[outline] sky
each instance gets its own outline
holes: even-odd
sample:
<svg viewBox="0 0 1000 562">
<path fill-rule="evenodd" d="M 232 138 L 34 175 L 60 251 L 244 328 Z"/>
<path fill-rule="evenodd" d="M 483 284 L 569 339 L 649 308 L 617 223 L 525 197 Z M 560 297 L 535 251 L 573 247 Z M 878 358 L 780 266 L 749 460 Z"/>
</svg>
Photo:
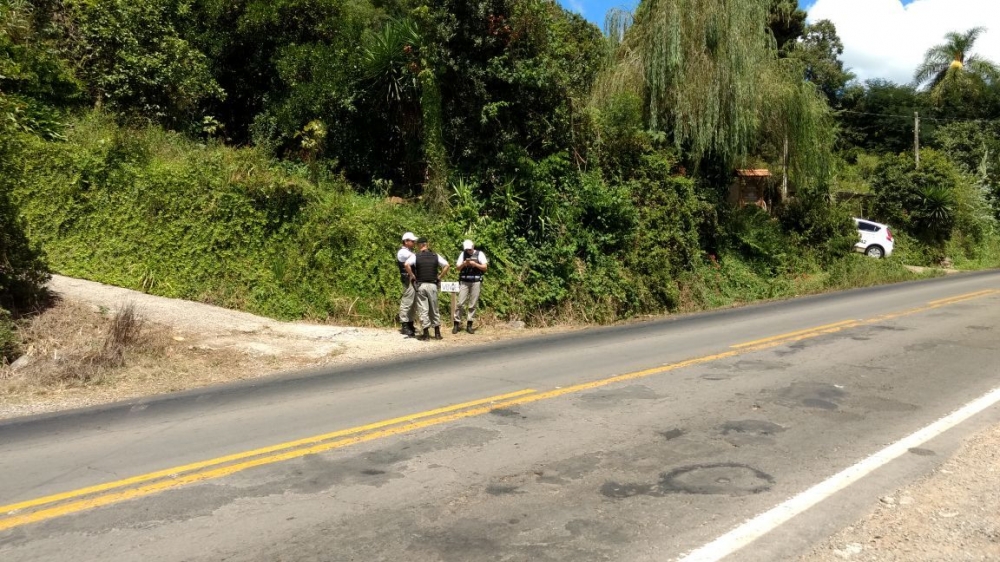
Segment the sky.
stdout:
<svg viewBox="0 0 1000 562">
<path fill-rule="evenodd" d="M 944 35 L 951 31 L 963 32 L 973 27 L 982 26 L 988 28 L 977 43 L 973 51 L 1000 64 L 1000 0 L 800 0 L 800 7 L 807 11 L 809 21 L 828 19 L 833 21 L 845 46 L 844 63 L 861 80 L 880 78 L 899 83 L 909 83 L 928 48 L 943 42 Z M 577 12 L 602 28 L 606 11 L 617 6 L 634 8 L 637 0 L 559 0 L 566 8 Z"/>
</svg>

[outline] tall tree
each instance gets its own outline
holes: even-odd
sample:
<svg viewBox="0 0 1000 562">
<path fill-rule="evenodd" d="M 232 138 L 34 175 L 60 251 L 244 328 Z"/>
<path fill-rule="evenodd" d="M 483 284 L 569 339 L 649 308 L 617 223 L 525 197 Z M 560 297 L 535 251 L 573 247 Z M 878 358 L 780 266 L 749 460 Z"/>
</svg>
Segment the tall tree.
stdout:
<svg viewBox="0 0 1000 562">
<path fill-rule="evenodd" d="M 605 83 L 616 89 L 644 92 L 650 128 L 664 131 L 696 161 L 712 152 L 723 160 L 732 161 L 750 147 L 756 128 L 756 109 L 761 90 L 760 69 L 777 56 L 774 43 L 764 29 L 771 15 L 771 0 L 750 0 L 739 5 L 721 0 L 648 0 L 639 4 L 634 16 L 634 23 L 620 36 L 619 63 Z"/>
<path fill-rule="evenodd" d="M 838 107 L 846 85 L 855 76 L 845 68 L 840 58 L 845 48 L 837 33 L 835 25 L 829 20 L 820 20 L 807 26 L 803 35 L 795 44 L 789 56 L 802 62 L 805 68 L 805 77 L 825 94 L 831 107 Z"/>
<path fill-rule="evenodd" d="M 913 116 L 915 111 L 924 114 L 930 109 L 927 98 L 910 85 L 899 85 L 886 80 L 876 79 L 867 81 L 862 85 L 853 84 L 847 88 L 842 100 L 843 112 L 838 115 L 841 129 L 840 139 L 845 145 L 857 147 L 867 151 L 895 153 L 910 151 L 913 146 Z M 934 121 L 929 121 L 921 125 L 924 137 L 931 137 Z"/>
<path fill-rule="evenodd" d="M 94 105 L 107 107 L 126 115 L 135 115 L 175 126 L 187 126 L 199 118 L 203 104 L 213 99 L 224 97 L 224 93 L 210 73 L 208 57 L 182 37 L 183 31 L 192 25 L 191 6 L 189 0 L 88 0 L 66 1 L 67 12 L 64 18 L 65 34 Z"/>
<path fill-rule="evenodd" d="M 972 52 L 976 42 L 987 29 L 977 26 L 963 33 L 951 32 L 945 36 L 945 43 L 934 46 L 926 52 L 923 63 L 915 70 L 913 84 L 917 87 L 925 87 L 934 97 L 939 98 L 950 88 L 964 88 L 996 83 L 1000 78 L 1000 67 L 995 63 Z"/>
<path fill-rule="evenodd" d="M 184 36 L 209 57 L 212 75 L 226 93 L 226 99 L 210 106 L 211 112 L 225 124 L 227 136 L 239 143 L 254 141 L 288 149 L 297 131 L 308 122 L 321 117 L 329 128 L 331 145 L 350 145 L 352 141 L 342 137 L 344 131 L 365 126 L 345 123 L 344 114 L 353 111 L 353 86 L 360 63 L 360 38 L 365 29 L 378 26 L 383 15 L 366 0 L 190 0 L 193 23 Z M 338 153 L 337 158 L 346 162 L 355 159 Z"/>
<path fill-rule="evenodd" d="M 806 31 L 806 12 L 799 9 L 797 0 L 772 0 L 768 26 L 775 39 L 779 52 L 782 56 L 786 55 L 796 42 Z"/>
<path fill-rule="evenodd" d="M 436 74 L 429 61 L 428 48 L 413 20 L 391 20 L 379 32 L 369 32 L 364 37 L 362 59 L 369 87 L 383 106 L 391 109 L 386 123 L 399 131 L 404 144 L 419 131 L 422 132 L 422 152 L 423 166 L 405 166 L 409 168 L 420 168 L 424 199 L 432 208 L 441 209 L 448 203 L 445 185 L 447 178 L 447 158 L 442 136 L 441 95 Z"/>
</svg>

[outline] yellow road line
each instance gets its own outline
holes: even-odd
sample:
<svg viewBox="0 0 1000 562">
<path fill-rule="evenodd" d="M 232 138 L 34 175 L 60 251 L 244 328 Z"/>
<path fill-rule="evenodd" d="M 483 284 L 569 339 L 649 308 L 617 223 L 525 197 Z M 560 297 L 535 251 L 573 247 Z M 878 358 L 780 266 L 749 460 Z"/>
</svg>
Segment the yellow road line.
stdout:
<svg viewBox="0 0 1000 562">
<path fill-rule="evenodd" d="M 485 404 L 504 400 L 537 392 L 534 388 L 517 391 L 404 416 L 279 444 L 180 466 L 62 493 L 42 497 L 14 504 L 0 506 L 0 513 L 6 513 L 57 502 L 146 482 L 162 478 L 175 478 L 180 474 L 279 451 L 316 443 L 353 434 L 366 432 L 402 423 Z"/>
<path fill-rule="evenodd" d="M 797 336 L 804 335 L 811 337 L 825 333 L 831 333 L 872 321 L 889 319 L 924 311 L 941 306 L 947 305 L 974 299 L 1000 292 L 996 290 L 990 289 L 932 301 L 925 306 L 919 307 L 896 313 L 892 313 L 874 318 L 865 321 L 849 320 L 776 335 L 731 346 L 734 349 L 752 348 L 764 343 L 779 341 L 798 341 Z"/>
<path fill-rule="evenodd" d="M 980 291 L 937 300 L 927 303 L 932 306 L 938 306 L 944 304 L 950 304 L 957 302 L 985 296 L 999 292 L 994 289 L 989 289 L 987 290 Z"/>
<path fill-rule="evenodd" d="M 839 322 L 786 333 L 747 342 L 731 346 L 734 349 L 739 349 L 756 346 L 760 344 L 788 338 L 803 334 L 812 333 L 826 329 L 840 327 L 858 322 L 855 320 L 847 320 Z"/>
<path fill-rule="evenodd" d="M 0 518 L 0 531 L 120 502 L 203 481 L 219 478 L 252 468 L 272 464 L 485 414 L 493 410 L 531 403 L 711 362 L 884 320 L 914 314 L 949 304 L 1000 293 L 996 290 L 986 290 L 931 302 L 927 305 L 860 321 L 850 320 L 739 344 L 728 351 L 543 392 L 530 389 L 400 417 L 371 424 L 173 468 L 135 477 L 0 507 L 0 513 L 8 513 L 127 486 L 160 480 L 134 488 L 63 504 L 29 513 Z M 284 451 L 273 455 L 267 453 Z"/>
<path fill-rule="evenodd" d="M 893 319 L 914 314 L 932 309 L 934 306 L 924 306 L 905 310 L 892 313 L 890 313 L 869 319 L 866 323 L 875 323 L 881 321 Z"/>
<path fill-rule="evenodd" d="M 835 333 L 847 329 L 864 325 L 867 321 L 853 321 L 835 327 L 804 333 L 798 335 L 781 339 L 750 347 L 743 348 L 743 351 L 756 351 L 813 338 L 823 335 Z"/>
<path fill-rule="evenodd" d="M 72 502 L 20 515 L 0 518 L 0 531 L 64 516 L 161 492 L 167 490 L 226 476 L 252 468 L 272 464 L 353 445 L 484 414 L 496 409 L 514 406 L 608 385 L 618 382 L 643 377 L 740 354 L 736 350 L 689 360 L 660 367 L 545 392 L 528 394 L 506 401 L 459 411 L 378 431 L 358 435 L 335 441 L 287 451 L 273 455 L 202 471 L 194 472 L 170 479 L 163 479 L 143 486 Z"/>
</svg>

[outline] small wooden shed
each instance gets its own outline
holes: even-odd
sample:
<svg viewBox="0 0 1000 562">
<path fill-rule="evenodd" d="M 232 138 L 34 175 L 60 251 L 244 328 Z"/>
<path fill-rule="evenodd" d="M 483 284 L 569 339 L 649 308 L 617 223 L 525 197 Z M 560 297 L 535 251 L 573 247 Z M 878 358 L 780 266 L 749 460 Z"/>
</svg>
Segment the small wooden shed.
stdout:
<svg viewBox="0 0 1000 562">
<path fill-rule="evenodd" d="M 748 205 L 754 205 L 766 210 L 768 209 L 767 198 L 771 185 L 771 172 L 766 169 L 736 169 L 734 175 L 734 181 L 730 189 L 729 202 L 734 205 L 740 207 Z"/>
</svg>

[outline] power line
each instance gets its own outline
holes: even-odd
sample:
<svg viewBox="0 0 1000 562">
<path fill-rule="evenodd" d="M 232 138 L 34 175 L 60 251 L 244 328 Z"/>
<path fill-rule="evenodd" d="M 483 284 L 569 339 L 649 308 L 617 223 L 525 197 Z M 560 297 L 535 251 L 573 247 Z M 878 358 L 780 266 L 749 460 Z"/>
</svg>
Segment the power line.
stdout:
<svg viewBox="0 0 1000 562">
<path fill-rule="evenodd" d="M 921 116 L 921 120 L 927 121 L 950 122 L 988 123 L 1000 123 L 1000 118 L 994 119 L 953 118 L 939 118 L 925 117 Z M 867 116 L 873 116 L 895 118 L 904 119 L 910 122 L 913 118 L 912 115 L 908 115 L 881 113 L 862 112 L 849 110 L 835 110 L 839 115 L 844 113 Z"/>
</svg>

